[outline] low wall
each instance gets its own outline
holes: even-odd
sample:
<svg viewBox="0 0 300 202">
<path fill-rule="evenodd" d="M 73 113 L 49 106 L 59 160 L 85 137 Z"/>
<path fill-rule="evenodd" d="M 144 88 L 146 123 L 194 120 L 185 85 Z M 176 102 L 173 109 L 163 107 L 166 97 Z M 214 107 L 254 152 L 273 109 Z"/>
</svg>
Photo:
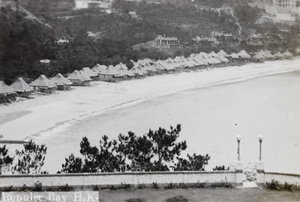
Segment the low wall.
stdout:
<svg viewBox="0 0 300 202">
<path fill-rule="evenodd" d="M 265 181 L 266 183 L 270 183 L 273 179 L 274 180 L 278 181 L 278 183 L 283 184 L 286 182 L 290 184 L 296 184 L 300 185 L 300 175 L 298 174 L 292 174 L 278 173 L 266 172 L 265 175 Z"/>
<path fill-rule="evenodd" d="M 71 186 L 92 186 L 90 185 L 106 186 L 128 184 L 136 186 L 140 184 L 149 185 L 155 183 L 159 184 L 174 183 L 194 183 L 201 182 L 212 183 L 221 182 L 236 183 L 236 171 L 221 171 L 207 172 L 203 171 L 191 172 L 180 171 L 178 172 L 151 172 L 105 173 L 93 173 L 71 174 L 28 175 L 4 175 L 0 176 L 0 187 L 7 187 L 11 186 L 16 187 L 21 187 L 25 184 L 28 186 L 33 186 L 35 182 L 39 181 L 44 186 L 59 186 L 67 184 Z"/>
</svg>

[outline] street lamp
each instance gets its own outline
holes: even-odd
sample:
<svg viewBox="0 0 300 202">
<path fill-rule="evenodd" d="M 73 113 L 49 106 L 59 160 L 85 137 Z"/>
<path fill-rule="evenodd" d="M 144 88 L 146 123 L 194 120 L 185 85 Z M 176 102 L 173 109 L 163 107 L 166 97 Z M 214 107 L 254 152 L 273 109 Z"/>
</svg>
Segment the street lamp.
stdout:
<svg viewBox="0 0 300 202">
<path fill-rule="evenodd" d="M 237 161 L 240 161 L 240 142 L 242 137 L 239 135 L 236 136 L 236 137 L 238 144 L 237 152 L 238 156 Z"/>
<path fill-rule="evenodd" d="M 264 136 L 263 135 L 259 135 L 258 137 L 259 141 L 259 161 L 262 161 L 262 142 L 264 138 Z"/>
</svg>

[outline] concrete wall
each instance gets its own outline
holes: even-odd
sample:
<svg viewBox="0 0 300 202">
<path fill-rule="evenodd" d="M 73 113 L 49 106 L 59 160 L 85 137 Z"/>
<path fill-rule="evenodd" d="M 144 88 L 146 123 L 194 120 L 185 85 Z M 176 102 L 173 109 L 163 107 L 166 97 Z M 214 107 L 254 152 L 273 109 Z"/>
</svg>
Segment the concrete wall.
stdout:
<svg viewBox="0 0 300 202">
<path fill-rule="evenodd" d="M 286 182 L 290 184 L 296 184 L 300 185 L 300 175 L 295 174 L 291 174 L 275 173 L 265 173 L 265 181 L 266 183 L 270 183 L 273 180 L 275 180 L 279 182 L 280 184 L 284 184 Z"/>
<path fill-rule="evenodd" d="M 42 175 L 4 175 L 0 176 L 0 187 L 7 187 L 11 186 L 16 187 L 21 187 L 25 184 L 28 186 L 33 186 L 35 182 L 39 181 L 44 186 L 59 186 L 67 184 L 71 186 L 88 186 L 92 185 L 105 186 L 128 184 L 137 186 L 138 184 L 150 185 L 154 182 L 158 184 L 175 183 L 198 183 L 196 182 L 204 183 L 202 182 L 210 183 L 221 182 L 236 183 L 236 171 L 215 171 L 213 172 L 143 172 L 121 173 L 100 173 L 68 174 Z"/>
</svg>

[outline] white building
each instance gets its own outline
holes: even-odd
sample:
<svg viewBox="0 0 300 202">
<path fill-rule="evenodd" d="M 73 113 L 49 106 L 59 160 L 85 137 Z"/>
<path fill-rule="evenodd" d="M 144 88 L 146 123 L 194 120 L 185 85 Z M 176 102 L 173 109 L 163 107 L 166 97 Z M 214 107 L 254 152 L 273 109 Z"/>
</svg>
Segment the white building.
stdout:
<svg viewBox="0 0 300 202">
<path fill-rule="evenodd" d="M 273 4 L 274 4 L 281 7 L 286 8 L 295 8 L 297 3 L 297 0 L 273 0 Z"/>
<path fill-rule="evenodd" d="M 160 47 L 164 47 L 169 48 L 174 46 L 178 46 L 179 44 L 179 39 L 176 37 L 167 37 L 160 35 L 159 35 L 155 38 L 154 43 L 154 45 Z"/>
</svg>

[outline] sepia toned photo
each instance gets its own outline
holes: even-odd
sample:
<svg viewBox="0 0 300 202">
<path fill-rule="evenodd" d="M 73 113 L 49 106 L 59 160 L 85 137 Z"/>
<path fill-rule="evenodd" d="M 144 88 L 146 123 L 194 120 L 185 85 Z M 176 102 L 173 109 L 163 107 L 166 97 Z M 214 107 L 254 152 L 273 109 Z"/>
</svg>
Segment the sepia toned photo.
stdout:
<svg viewBox="0 0 300 202">
<path fill-rule="evenodd" d="M 51 202 L 169 202 L 228 201 L 300 201 L 300 0 L 73 0 L 0 0 L 0 202 L 46 201 Z"/>
</svg>

